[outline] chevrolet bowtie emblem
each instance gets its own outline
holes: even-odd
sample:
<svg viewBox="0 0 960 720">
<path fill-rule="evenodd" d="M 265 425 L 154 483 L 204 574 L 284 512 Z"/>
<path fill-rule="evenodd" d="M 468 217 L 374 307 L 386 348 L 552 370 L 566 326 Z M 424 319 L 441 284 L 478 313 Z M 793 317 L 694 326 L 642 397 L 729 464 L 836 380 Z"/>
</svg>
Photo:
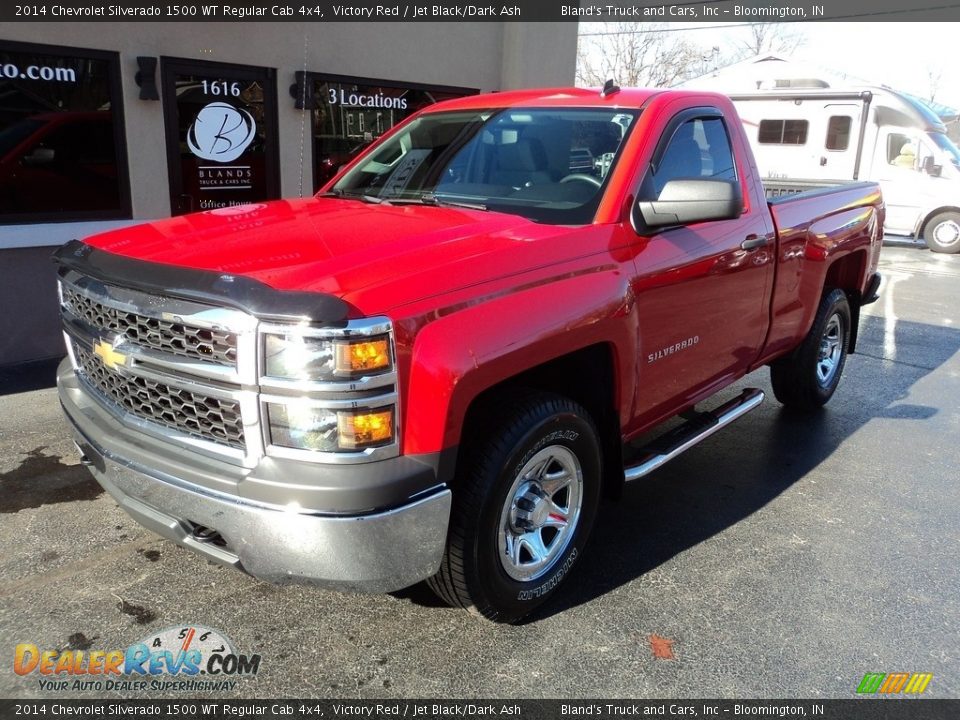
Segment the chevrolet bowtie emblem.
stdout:
<svg viewBox="0 0 960 720">
<path fill-rule="evenodd" d="M 111 343 L 102 340 L 93 344 L 93 351 L 102 361 L 107 368 L 112 370 L 117 367 L 125 364 L 126 355 L 116 351 Z"/>
</svg>

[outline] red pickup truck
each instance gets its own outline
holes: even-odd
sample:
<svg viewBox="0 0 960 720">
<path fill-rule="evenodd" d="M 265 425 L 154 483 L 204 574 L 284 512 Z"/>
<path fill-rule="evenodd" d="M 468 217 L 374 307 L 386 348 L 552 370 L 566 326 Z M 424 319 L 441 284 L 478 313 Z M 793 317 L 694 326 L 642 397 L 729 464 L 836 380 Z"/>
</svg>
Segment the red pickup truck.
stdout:
<svg viewBox="0 0 960 720">
<path fill-rule="evenodd" d="M 393 591 L 425 579 L 443 600 L 498 621 L 516 621 L 551 596 L 583 552 L 601 501 L 760 404 L 764 393 L 753 388 L 709 411 L 694 408 L 741 377 L 767 364 L 776 397 L 786 405 L 815 410 L 831 399 L 856 340 L 860 307 L 876 299 L 884 210 L 877 185 L 862 183 L 767 201 L 741 125 L 728 98 L 705 92 L 608 88 L 603 91 L 576 89 L 507 92 L 448 101 L 418 113 L 367 149 L 312 198 L 224 208 L 123 229 L 69 243 L 58 251 L 60 300 L 69 355 L 59 370 L 60 397 L 86 464 L 120 505 L 143 525 L 205 557 L 273 582 L 306 582 L 353 590 Z M 625 467 L 626 445 L 680 413 L 686 421 L 640 450 L 639 459 Z"/>
</svg>

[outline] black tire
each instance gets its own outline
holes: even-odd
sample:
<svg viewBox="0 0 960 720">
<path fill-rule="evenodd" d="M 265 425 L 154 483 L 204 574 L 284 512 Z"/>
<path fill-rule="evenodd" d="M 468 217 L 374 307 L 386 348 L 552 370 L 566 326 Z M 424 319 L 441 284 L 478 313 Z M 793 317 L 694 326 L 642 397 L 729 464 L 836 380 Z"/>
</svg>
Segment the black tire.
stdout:
<svg viewBox="0 0 960 720">
<path fill-rule="evenodd" d="M 944 212 L 933 217 L 924 227 L 923 236 L 927 245 L 933 252 L 951 254 L 960 252 L 960 213 L 952 212 Z"/>
<path fill-rule="evenodd" d="M 602 461 L 597 429 L 590 415 L 576 403 L 559 395 L 531 392 L 500 412 L 501 421 L 486 425 L 491 431 L 465 452 L 458 465 L 446 550 L 438 574 L 427 581 L 432 590 L 449 605 L 464 608 L 496 622 L 515 622 L 551 598 L 582 553 L 590 533 L 600 499 Z M 544 565 L 538 570 L 528 538 L 540 537 Z M 563 530 L 555 527 L 565 508 L 569 521 Z M 544 473 L 523 472 L 531 465 L 544 464 Z M 572 477 L 566 489 L 552 490 L 562 485 L 564 476 Z M 575 516 L 573 506 L 580 506 Z"/>
<path fill-rule="evenodd" d="M 822 298 L 811 329 L 799 347 L 793 353 L 771 363 L 771 380 L 775 396 L 783 405 L 800 410 L 815 410 L 826 404 L 834 393 L 839 383 L 847 356 L 851 327 L 851 312 L 846 294 L 842 290 L 836 289 L 829 292 Z M 829 362 L 829 372 L 824 371 Z"/>
</svg>

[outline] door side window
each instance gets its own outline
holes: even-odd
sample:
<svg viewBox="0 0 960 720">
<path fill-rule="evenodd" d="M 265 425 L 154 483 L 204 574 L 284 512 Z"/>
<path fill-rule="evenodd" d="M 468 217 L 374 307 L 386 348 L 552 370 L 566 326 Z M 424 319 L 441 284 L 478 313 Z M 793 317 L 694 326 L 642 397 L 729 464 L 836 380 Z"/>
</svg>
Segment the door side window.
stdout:
<svg viewBox="0 0 960 720">
<path fill-rule="evenodd" d="M 912 170 L 917 169 L 917 144 L 916 139 L 905 134 L 897 133 L 890 133 L 887 138 L 886 151 L 887 162 L 891 165 Z"/>
<path fill-rule="evenodd" d="M 670 141 L 656 169 L 652 174 L 652 196 L 657 198 L 668 181 L 678 179 L 713 179 L 736 180 L 735 165 L 728 135 L 722 119 L 718 118 L 697 118 L 685 122 L 677 129 Z"/>
</svg>

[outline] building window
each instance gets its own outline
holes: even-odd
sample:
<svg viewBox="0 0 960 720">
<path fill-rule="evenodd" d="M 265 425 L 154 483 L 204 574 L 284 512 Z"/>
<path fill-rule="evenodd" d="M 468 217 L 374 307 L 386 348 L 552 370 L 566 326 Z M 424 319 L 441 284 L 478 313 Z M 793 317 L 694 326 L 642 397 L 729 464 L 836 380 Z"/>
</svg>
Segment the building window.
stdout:
<svg viewBox="0 0 960 720">
<path fill-rule="evenodd" d="M 0 42 L 0 223 L 130 218 L 129 188 L 124 147 L 118 57 L 115 53 L 5 42 Z"/>
<path fill-rule="evenodd" d="M 758 140 L 760 144 L 773 144 L 802 145 L 806 143 L 809 123 L 805 120 L 762 120 L 759 125 Z"/>
<path fill-rule="evenodd" d="M 852 122 L 852 118 L 848 116 L 830 116 L 828 123 L 826 141 L 825 145 L 827 150 L 844 151 L 849 147 L 850 134 Z"/>
<path fill-rule="evenodd" d="M 314 189 L 317 189 L 335 175 L 339 168 L 353 159 L 367 145 L 411 114 L 436 102 L 476 94 L 478 89 L 414 84 L 368 79 L 316 74 L 309 74 L 313 86 L 314 107 L 312 115 L 314 170 Z"/>
</svg>

